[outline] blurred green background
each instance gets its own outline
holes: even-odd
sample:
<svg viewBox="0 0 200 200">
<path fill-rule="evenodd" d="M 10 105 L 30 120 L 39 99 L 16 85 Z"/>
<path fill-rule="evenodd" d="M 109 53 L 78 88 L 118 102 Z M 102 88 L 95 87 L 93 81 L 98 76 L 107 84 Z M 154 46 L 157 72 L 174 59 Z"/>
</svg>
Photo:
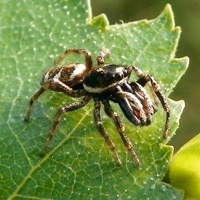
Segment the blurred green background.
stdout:
<svg viewBox="0 0 200 200">
<path fill-rule="evenodd" d="M 180 26 L 182 28 L 182 32 L 177 51 L 176 57 L 180 57 L 187 56 L 190 58 L 190 63 L 189 68 L 178 84 L 174 91 L 170 96 L 172 99 L 177 100 L 183 99 L 185 101 L 186 105 L 180 122 L 180 126 L 175 137 L 172 139 L 171 144 L 175 145 L 175 150 L 179 149 L 182 145 L 194 136 L 200 131 L 200 125 L 199 118 L 200 106 L 199 102 L 200 96 L 199 88 L 200 84 L 200 25 L 200 0 L 176 0 L 170 1 L 150 0 L 145 0 L 141 1 L 137 0 L 91 0 L 93 16 L 96 16 L 102 13 L 106 14 L 109 20 L 110 24 L 121 23 L 120 20 L 124 22 L 129 22 L 144 19 L 151 19 L 157 17 L 161 12 L 164 8 L 167 3 L 171 4 L 175 17 L 176 26 Z"/>
</svg>

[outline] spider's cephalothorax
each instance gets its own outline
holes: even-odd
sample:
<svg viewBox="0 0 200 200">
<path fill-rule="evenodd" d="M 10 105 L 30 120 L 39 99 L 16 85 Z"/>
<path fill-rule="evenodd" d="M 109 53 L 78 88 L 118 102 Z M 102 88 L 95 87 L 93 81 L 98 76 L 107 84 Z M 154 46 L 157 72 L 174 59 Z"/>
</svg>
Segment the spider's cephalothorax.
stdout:
<svg viewBox="0 0 200 200">
<path fill-rule="evenodd" d="M 104 127 L 101 119 L 100 110 L 101 104 L 103 104 L 105 112 L 113 121 L 124 144 L 133 159 L 137 164 L 141 164 L 135 152 L 131 141 L 125 133 L 125 129 L 120 117 L 112 108 L 110 102 L 117 103 L 128 120 L 136 125 L 145 126 L 150 124 L 152 116 L 156 111 L 152 100 L 146 91 L 144 87 L 147 83 L 160 101 L 166 114 L 166 120 L 163 135 L 166 139 L 169 127 L 170 110 L 166 100 L 161 93 L 159 86 L 153 77 L 149 75 L 144 75 L 140 69 L 134 66 L 127 66 L 112 64 L 105 64 L 104 60 L 110 53 L 108 49 L 103 49 L 97 57 L 97 67 L 93 68 L 91 53 L 85 49 L 71 49 L 66 51 L 55 60 L 55 67 L 46 72 L 43 77 L 41 83 L 41 87 L 33 96 L 30 101 L 28 109 L 25 117 L 25 121 L 29 120 L 33 105 L 44 91 L 51 90 L 62 92 L 71 97 L 83 97 L 81 101 L 69 104 L 60 108 L 54 118 L 52 126 L 50 130 L 48 138 L 43 150 L 44 154 L 49 147 L 56 132 L 56 129 L 61 118 L 62 114 L 81 108 L 87 104 L 92 98 L 94 102 L 94 117 L 95 123 L 99 132 L 104 138 L 110 149 L 117 163 L 121 166 L 121 161 L 116 150 L 115 145 Z M 63 61 L 67 55 L 72 53 L 85 55 L 85 64 L 74 64 L 57 66 Z M 129 82 L 129 77 L 133 71 L 138 76 L 138 80 L 134 82 Z"/>
</svg>

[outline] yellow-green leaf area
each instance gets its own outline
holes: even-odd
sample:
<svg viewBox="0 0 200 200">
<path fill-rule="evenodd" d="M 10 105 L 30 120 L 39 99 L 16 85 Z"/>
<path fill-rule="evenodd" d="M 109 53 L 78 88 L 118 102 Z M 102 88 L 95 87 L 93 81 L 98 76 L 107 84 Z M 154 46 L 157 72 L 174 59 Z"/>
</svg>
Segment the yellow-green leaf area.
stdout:
<svg viewBox="0 0 200 200">
<path fill-rule="evenodd" d="M 159 83 L 165 96 L 169 95 L 188 66 L 188 58 L 174 58 L 181 28 L 175 26 L 171 8 L 168 4 L 162 13 L 153 20 L 143 20 L 124 24 L 110 25 L 108 20 L 104 14 L 93 18 L 89 1 L 83 0 L 74 0 L 30 1 L 26 0 L 15 2 L 11 1 L 0 1 L 0 84 L 1 88 L 0 99 L 0 126 L 1 132 L 0 147 L 0 199 L 113 199 L 182 199 L 182 193 L 168 184 L 161 182 L 168 168 L 169 160 L 173 152 L 172 147 L 166 145 L 167 141 L 163 140 L 162 136 L 165 120 L 165 114 L 160 105 L 154 117 L 152 124 L 147 127 L 136 127 L 125 118 L 117 105 L 112 104 L 113 108 L 121 115 L 126 128 L 126 132 L 134 144 L 135 150 L 141 162 L 141 167 L 136 166 L 125 149 L 114 126 L 102 110 L 102 118 L 106 128 L 115 143 L 123 163 L 123 167 L 117 167 L 107 146 L 95 127 L 93 120 L 93 102 L 90 102 L 87 106 L 80 110 L 66 114 L 62 120 L 48 155 L 42 158 L 38 156 L 46 139 L 54 115 L 58 108 L 73 101 L 80 101 L 58 93 L 48 92 L 35 104 L 30 123 L 25 124 L 23 120 L 29 99 L 38 88 L 42 74 L 51 67 L 54 59 L 66 49 L 71 48 L 86 48 L 92 52 L 95 64 L 96 55 L 104 47 L 110 49 L 111 55 L 107 62 L 118 64 L 136 65 L 146 73 L 154 76 Z M 168 140 L 173 136 L 178 126 L 179 119 L 184 106 L 184 101 L 175 102 L 168 99 L 171 110 L 170 130 Z M 70 61 L 77 62 L 84 61 L 80 56 L 70 56 Z M 130 80 L 136 80 L 134 74 Z"/>
<path fill-rule="evenodd" d="M 193 138 L 188 142 L 184 145 L 181 148 L 172 159 L 169 170 L 169 176 L 170 182 L 173 186 L 178 188 L 184 190 L 184 199 L 189 200 L 196 200 L 200 198 L 200 172 L 199 174 L 200 156 L 199 150 L 200 142 L 200 134 L 199 134 Z"/>
</svg>

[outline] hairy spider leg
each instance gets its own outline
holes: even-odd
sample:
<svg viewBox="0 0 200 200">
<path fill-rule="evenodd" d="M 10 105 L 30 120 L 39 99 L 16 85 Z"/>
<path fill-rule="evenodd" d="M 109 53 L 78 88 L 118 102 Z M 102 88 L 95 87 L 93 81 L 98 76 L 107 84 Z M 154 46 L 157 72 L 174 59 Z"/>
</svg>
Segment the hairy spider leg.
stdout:
<svg viewBox="0 0 200 200">
<path fill-rule="evenodd" d="M 104 65 L 105 61 L 105 58 L 109 56 L 110 54 L 110 50 L 105 48 L 99 53 L 99 54 L 96 59 L 97 61 L 98 67 L 100 65 Z"/>
<path fill-rule="evenodd" d="M 143 86 L 136 82 L 131 82 L 130 84 L 134 92 L 133 92 L 137 97 L 140 101 L 143 107 L 143 111 L 145 112 L 146 118 L 146 123 L 144 124 L 149 125 L 151 122 L 151 118 L 153 114 L 157 111 L 151 100 L 151 99 L 147 93 Z"/>
<path fill-rule="evenodd" d="M 59 79 L 53 78 L 44 83 L 40 89 L 33 95 L 29 103 L 29 105 L 24 119 L 27 123 L 28 120 L 29 122 L 30 116 L 32 112 L 33 105 L 44 92 L 52 85 L 56 86 L 58 88 L 64 93 L 72 97 L 78 97 L 85 96 L 87 92 L 84 90 L 74 90 L 65 84 L 60 81 Z"/>
<path fill-rule="evenodd" d="M 59 65 L 65 58 L 67 55 L 72 54 L 79 54 L 84 55 L 85 59 L 86 67 L 89 73 L 91 71 L 93 64 L 92 58 L 91 56 L 91 52 L 85 49 L 67 49 L 69 50 L 65 50 L 63 54 L 58 57 L 54 62 L 55 65 Z"/>
<path fill-rule="evenodd" d="M 113 97 L 117 99 L 117 101 L 115 100 L 119 105 L 124 114 L 128 120 L 137 126 L 141 126 L 145 125 L 145 118 L 143 108 L 141 103 L 133 94 L 133 92 L 131 88 L 130 91 L 132 92 L 126 92 L 126 89 L 125 91 L 119 86 L 117 86 L 117 92 L 115 96 Z"/>
<path fill-rule="evenodd" d="M 83 101 L 78 102 L 74 102 L 65 106 L 61 107 L 58 111 L 54 117 L 52 126 L 49 132 L 49 134 L 46 142 L 40 155 L 42 156 L 46 154 L 47 153 L 50 146 L 52 142 L 53 138 L 56 134 L 57 127 L 60 121 L 63 114 L 72 111 L 74 111 L 83 107 L 91 100 L 91 98 L 90 96 L 86 96 L 81 100 Z"/>
<path fill-rule="evenodd" d="M 158 98 L 161 103 L 161 104 L 163 108 L 166 113 L 166 117 L 165 128 L 163 134 L 163 138 L 166 139 L 168 134 L 170 119 L 170 109 L 168 104 L 166 100 L 162 94 L 159 86 L 155 79 L 152 76 L 148 75 L 144 75 L 142 71 L 136 67 L 134 66 L 132 66 L 132 68 L 136 75 L 140 78 L 137 82 L 138 83 L 142 86 L 144 87 L 149 81 L 152 87 L 154 92 Z"/>
<path fill-rule="evenodd" d="M 112 153 L 117 164 L 120 166 L 122 165 L 122 163 L 116 150 L 115 145 L 114 143 L 105 129 L 101 119 L 100 112 L 100 108 L 101 104 L 99 100 L 95 99 L 94 100 L 94 107 L 95 105 L 94 114 L 94 118 L 96 126 L 99 132 L 103 137 L 104 138 L 106 143 L 109 147 Z"/>
<path fill-rule="evenodd" d="M 55 77 L 53 78 L 48 80 L 41 86 L 46 90 L 52 87 L 53 86 L 59 89 L 59 91 L 61 91 L 67 95 L 73 97 L 78 97 L 85 96 L 87 92 L 83 89 L 78 90 L 74 90 L 70 87 L 65 84 L 57 78 Z"/>
<path fill-rule="evenodd" d="M 145 112 L 142 104 L 138 98 L 132 93 L 121 91 L 119 92 L 117 92 L 117 97 L 119 97 L 118 99 L 118 103 L 123 112 L 129 121 L 130 121 L 136 125 L 142 126 L 147 125 L 147 117 L 145 114 Z"/>
<path fill-rule="evenodd" d="M 137 156 L 137 154 L 136 154 L 132 143 L 128 136 L 126 135 L 124 131 L 125 131 L 125 128 L 119 115 L 112 109 L 110 104 L 109 101 L 105 101 L 101 102 L 104 104 L 104 109 L 106 113 L 113 121 L 124 144 L 126 148 L 130 154 L 132 158 L 136 163 L 138 165 L 140 165 L 140 162 Z"/>
<path fill-rule="evenodd" d="M 29 105 L 25 116 L 24 121 L 28 122 L 30 118 L 30 116 L 32 112 L 33 105 L 38 99 L 45 91 L 45 90 L 42 86 L 32 97 L 30 101 L 29 100 Z"/>
</svg>

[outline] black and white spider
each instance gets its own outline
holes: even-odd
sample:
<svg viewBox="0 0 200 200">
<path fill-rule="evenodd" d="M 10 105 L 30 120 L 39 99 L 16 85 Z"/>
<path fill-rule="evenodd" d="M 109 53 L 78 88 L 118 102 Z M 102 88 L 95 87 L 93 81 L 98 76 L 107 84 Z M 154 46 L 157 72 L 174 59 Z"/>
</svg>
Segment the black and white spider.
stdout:
<svg viewBox="0 0 200 200">
<path fill-rule="evenodd" d="M 152 76 L 148 75 L 144 75 L 140 69 L 134 66 L 127 66 L 112 64 L 105 64 L 104 60 L 110 53 L 108 49 L 102 50 L 97 57 L 97 67 L 93 68 L 91 53 L 85 49 L 70 49 L 67 50 L 55 60 L 55 67 L 46 72 L 43 76 L 41 83 L 41 88 L 34 94 L 29 103 L 29 106 L 25 117 L 25 121 L 29 120 L 33 105 L 44 92 L 49 89 L 58 92 L 62 92 L 69 96 L 77 98 L 79 97 L 83 97 L 80 102 L 74 102 L 60 108 L 54 117 L 52 126 L 46 143 L 44 146 L 43 153 L 46 153 L 56 133 L 56 130 L 61 118 L 64 113 L 82 108 L 93 98 L 94 104 L 94 121 L 99 132 L 104 138 L 112 153 L 117 164 L 121 165 L 121 161 L 115 147 L 115 145 L 104 127 L 101 119 L 100 110 L 101 105 L 103 104 L 105 112 L 113 121 L 124 144 L 133 159 L 137 164 L 141 164 L 135 152 L 131 141 L 125 133 L 125 129 L 120 117 L 112 108 L 110 102 L 117 103 L 128 120 L 134 124 L 140 126 L 150 125 L 152 116 L 156 111 L 152 100 L 146 91 L 144 87 L 147 83 L 155 94 L 161 103 L 163 108 L 166 113 L 166 120 L 163 135 L 166 139 L 169 127 L 170 110 L 167 102 L 160 91 L 160 87 Z M 85 64 L 74 64 L 58 66 L 65 58 L 69 54 L 80 54 L 85 56 Z M 133 71 L 138 76 L 138 80 L 133 82 L 129 82 L 129 77 Z"/>
</svg>

